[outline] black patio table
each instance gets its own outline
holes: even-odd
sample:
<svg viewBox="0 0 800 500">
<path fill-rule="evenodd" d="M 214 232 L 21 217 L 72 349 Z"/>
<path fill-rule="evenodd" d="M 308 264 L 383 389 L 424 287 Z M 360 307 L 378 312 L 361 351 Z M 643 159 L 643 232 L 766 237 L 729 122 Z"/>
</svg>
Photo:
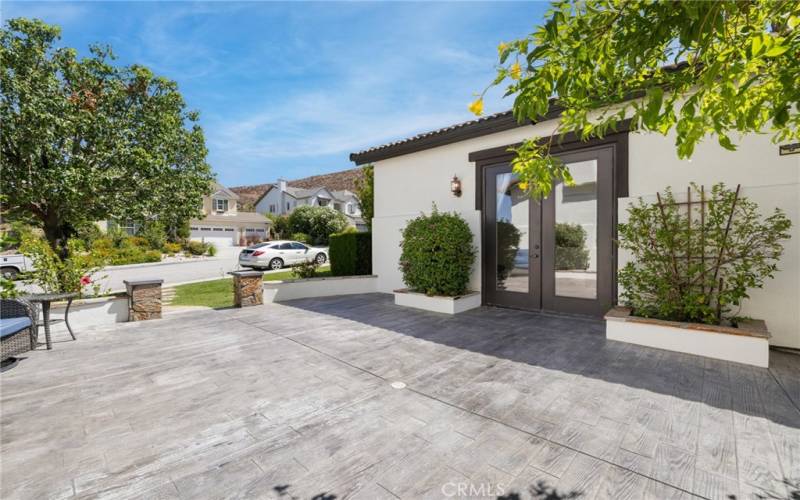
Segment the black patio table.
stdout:
<svg viewBox="0 0 800 500">
<path fill-rule="evenodd" d="M 52 349 L 50 330 L 50 325 L 59 322 L 63 320 L 73 340 L 77 339 L 76 338 L 69 323 L 68 318 L 70 307 L 73 299 L 79 295 L 74 292 L 68 293 L 40 293 L 28 295 L 23 298 L 30 302 L 41 304 L 43 316 L 43 321 L 36 326 L 44 326 L 45 331 L 46 345 L 48 350 Z M 50 320 L 50 306 L 52 302 L 67 300 L 67 304 L 63 319 Z"/>
</svg>

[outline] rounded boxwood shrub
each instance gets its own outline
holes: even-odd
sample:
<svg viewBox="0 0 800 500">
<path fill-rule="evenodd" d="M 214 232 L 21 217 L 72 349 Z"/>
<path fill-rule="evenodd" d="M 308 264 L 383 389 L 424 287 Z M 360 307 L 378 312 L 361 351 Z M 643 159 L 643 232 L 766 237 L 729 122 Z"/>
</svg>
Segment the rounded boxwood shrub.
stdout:
<svg viewBox="0 0 800 500">
<path fill-rule="evenodd" d="M 402 234 L 400 266 L 405 284 L 412 290 L 429 295 L 458 296 L 467 292 L 471 271 L 477 251 L 473 245 L 473 235 L 466 221 L 457 213 L 439 213 L 434 205 L 431 215 L 422 214 L 408 223 Z"/>
</svg>

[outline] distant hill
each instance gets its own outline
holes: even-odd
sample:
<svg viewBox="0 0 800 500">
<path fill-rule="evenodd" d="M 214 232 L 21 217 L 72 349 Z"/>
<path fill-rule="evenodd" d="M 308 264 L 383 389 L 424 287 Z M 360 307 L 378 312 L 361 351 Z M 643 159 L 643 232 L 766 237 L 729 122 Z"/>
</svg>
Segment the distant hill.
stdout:
<svg viewBox="0 0 800 500">
<path fill-rule="evenodd" d="M 319 175 L 293 180 L 286 181 L 289 186 L 305 189 L 309 189 L 319 187 L 324 187 L 331 191 L 347 190 L 351 191 L 355 191 L 356 187 L 356 180 L 360 178 L 362 174 L 362 170 L 358 168 L 348 170 Z M 245 211 L 254 211 L 255 202 L 274 184 L 271 183 L 231 187 L 228 188 L 240 196 L 239 209 Z"/>
</svg>

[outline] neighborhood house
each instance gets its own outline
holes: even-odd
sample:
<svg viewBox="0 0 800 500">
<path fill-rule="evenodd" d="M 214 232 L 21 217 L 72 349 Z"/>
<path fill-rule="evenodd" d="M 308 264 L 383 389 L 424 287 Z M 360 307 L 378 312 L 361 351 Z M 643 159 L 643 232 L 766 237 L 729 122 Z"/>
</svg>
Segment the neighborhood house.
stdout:
<svg viewBox="0 0 800 500">
<path fill-rule="evenodd" d="M 190 239 L 213 244 L 218 247 L 224 247 L 246 245 L 269 239 L 270 221 L 263 215 L 251 212 L 242 212 L 238 210 L 237 205 L 239 198 L 237 194 L 218 183 L 214 183 L 213 194 L 203 198 L 202 209 L 205 216 L 201 219 L 190 220 Z"/>
<path fill-rule="evenodd" d="M 368 229 L 363 218 L 359 201 L 355 193 L 356 180 L 360 175 L 360 169 L 349 170 L 314 176 L 293 181 L 280 179 L 275 183 L 231 188 L 244 200 L 239 204 L 249 206 L 258 213 L 266 215 L 287 215 L 300 206 L 324 206 L 338 211 L 346 216 L 350 226 L 364 232 Z"/>
<path fill-rule="evenodd" d="M 800 155 L 787 155 L 765 135 L 750 134 L 739 139 L 735 153 L 708 141 L 698 146 L 691 160 L 680 160 L 675 153 L 675 136 L 633 132 L 627 124 L 619 132 L 583 143 L 568 134 L 553 151 L 568 165 L 575 180 L 575 186 L 558 185 L 543 202 L 533 202 L 520 186 L 511 168 L 509 148 L 532 136 L 547 137 L 556 128 L 557 112 L 540 122 L 519 124 L 510 110 L 351 154 L 350 159 L 358 165 L 374 164 L 375 213 L 372 225 L 373 271 L 377 276 L 377 291 L 390 293 L 404 287 L 399 266 L 401 229 L 422 211 L 429 212 L 434 204 L 441 211 L 456 211 L 469 223 L 479 248 L 469 287 L 480 292 L 482 304 L 516 308 L 604 316 L 618 299 L 617 272 L 629 257 L 616 252 L 617 223 L 625 221 L 629 204 L 641 198 L 651 203 L 667 186 L 680 196 L 692 182 L 709 187 L 721 181 L 730 187 L 741 185 L 742 194 L 757 203 L 765 215 L 780 207 L 794 224 L 774 279 L 762 289 L 752 290 L 739 315 L 765 319 L 772 335 L 770 344 L 800 349 Z M 556 245 L 556 241 L 582 241 L 582 249 Z M 508 258 L 509 233 L 519 241 Z"/>
</svg>

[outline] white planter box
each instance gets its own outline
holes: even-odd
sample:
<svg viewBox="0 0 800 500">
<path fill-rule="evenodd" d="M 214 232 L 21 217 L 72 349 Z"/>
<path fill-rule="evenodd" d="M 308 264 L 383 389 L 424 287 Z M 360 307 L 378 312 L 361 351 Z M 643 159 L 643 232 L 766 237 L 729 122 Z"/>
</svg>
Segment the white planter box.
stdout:
<svg viewBox="0 0 800 500">
<path fill-rule="evenodd" d="M 606 339 L 625 342 L 662 349 L 752 365 L 767 368 L 769 363 L 769 334 L 763 321 L 755 320 L 742 325 L 738 328 L 692 323 L 683 323 L 631 316 L 629 308 L 615 307 L 606 316 Z"/>
<path fill-rule="evenodd" d="M 371 275 L 357 276 L 327 277 L 277 281 L 265 281 L 263 285 L 263 299 L 264 303 L 280 302 L 290 300 L 303 298 L 359 294 L 372 293 L 376 292 L 377 276 Z"/>
<path fill-rule="evenodd" d="M 81 328 L 124 322 L 128 321 L 128 295 L 115 296 L 74 300 L 70 306 L 69 317 L 70 324 L 77 336 Z M 51 313 L 55 317 L 62 317 L 66 308 L 66 302 L 52 304 Z M 64 323 L 57 323 L 58 330 L 66 330 Z"/>
<path fill-rule="evenodd" d="M 457 314 L 472 309 L 480 307 L 481 303 L 481 296 L 480 292 L 471 292 L 464 295 L 455 297 L 435 296 L 428 296 L 424 294 L 410 291 L 406 289 L 394 291 L 395 304 L 397 305 L 448 314 Z"/>
</svg>

